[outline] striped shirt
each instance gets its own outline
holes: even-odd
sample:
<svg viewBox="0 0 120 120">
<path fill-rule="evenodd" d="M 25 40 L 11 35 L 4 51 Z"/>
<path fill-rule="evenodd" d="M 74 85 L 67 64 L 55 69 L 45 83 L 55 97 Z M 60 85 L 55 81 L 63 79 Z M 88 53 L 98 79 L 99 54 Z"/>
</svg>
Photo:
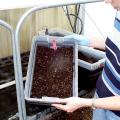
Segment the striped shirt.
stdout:
<svg viewBox="0 0 120 120">
<path fill-rule="evenodd" d="M 106 51 L 105 49 L 106 53 L 106 60 L 104 68 L 102 74 L 99 78 L 97 82 L 97 88 L 96 86 L 97 93 L 100 98 L 105 97 L 116 96 L 120 95 L 120 11 L 117 11 L 117 13 L 115 19 L 113 28 L 111 34 L 107 37 L 106 42 L 106 47 L 105 45 Z M 116 115 L 120 116 L 120 111 L 113 111 Z"/>
</svg>

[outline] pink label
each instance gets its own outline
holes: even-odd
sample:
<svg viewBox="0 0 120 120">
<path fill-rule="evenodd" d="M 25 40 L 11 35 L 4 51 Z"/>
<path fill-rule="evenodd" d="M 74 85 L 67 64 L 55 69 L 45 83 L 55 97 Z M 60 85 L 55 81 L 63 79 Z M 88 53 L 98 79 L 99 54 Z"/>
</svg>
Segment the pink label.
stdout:
<svg viewBox="0 0 120 120">
<path fill-rule="evenodd" d="M 49 47 L 55 50 L 57 50 L 57 45 L 55 40 L 52 41 L 52 45 L 53 46 Z"/>
</svg>

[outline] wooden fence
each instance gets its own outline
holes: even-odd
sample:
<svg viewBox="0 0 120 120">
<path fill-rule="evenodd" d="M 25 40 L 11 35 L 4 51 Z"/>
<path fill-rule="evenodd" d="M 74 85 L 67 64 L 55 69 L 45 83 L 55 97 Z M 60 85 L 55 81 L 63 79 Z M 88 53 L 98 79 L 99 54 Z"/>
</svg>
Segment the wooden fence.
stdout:
<svg viewBox="0 0 120 120">
<path fill-rule="evenodd" d="M 45 27 L 52 28 L 61 28 L 67 30 L 71 30 L 68 20 L 62 8 L 49 8 L 51 9 L 47 9 L 39 11 L 38 11 L 29 16 L 24 22 L 21 30 L 20 37 L 20 44 L 21 52 L 24 52 L 29 50 L 31 45 L 32 37 L 35 35 Z M 1 26 L 0 27 L 0 58 L 4 58 L 4 57 L 12 55 L 12 51 L 11 38 L 10 33 L 5 29 Z M 20 18 L 28 9 L 27 7 L 27 9 L 23 8 L 25 9 L 20 9 L 8 10 L 0 11 L 0 18 L 8 23 L 15 29 L 18 22 Z"/>
</svg>

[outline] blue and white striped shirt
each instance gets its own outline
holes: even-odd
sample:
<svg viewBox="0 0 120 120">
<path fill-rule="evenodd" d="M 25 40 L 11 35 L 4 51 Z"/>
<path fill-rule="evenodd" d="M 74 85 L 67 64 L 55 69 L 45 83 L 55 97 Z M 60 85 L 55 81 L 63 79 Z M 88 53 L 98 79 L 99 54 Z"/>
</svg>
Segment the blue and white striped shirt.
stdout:
<svg viewBox="0 0 120 120">
<path fill-rule="evenodd" d="M 113 28 L 111 34 L 107 37 L 106 42 L 106 60 L 104 68 L 102 74 L 99 78 L 97 82 L 97 93 L 100 98 L 105 97 L 115 96 L 120 95 L 120 11 L 117 11 L 117 13 L 115 19 Z M 120 111 L 113 111 L 116 115 L 120 116 Z"/>
</svg>

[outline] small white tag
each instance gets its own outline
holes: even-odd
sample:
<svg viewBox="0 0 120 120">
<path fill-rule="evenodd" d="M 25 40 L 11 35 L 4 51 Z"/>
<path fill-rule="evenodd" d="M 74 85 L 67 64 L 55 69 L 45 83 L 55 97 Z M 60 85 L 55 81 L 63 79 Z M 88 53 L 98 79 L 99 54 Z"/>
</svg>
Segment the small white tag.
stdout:
<svg viewBox="0 0 120 120">
<path fill-rule="evenodd" d="M 53 102 L 57 102 L 57 100 L 61 99 L 59 98 L 53 97 L 49 97 L 43 96 L 42 99 L 44 101 Z"/>
</svg>

